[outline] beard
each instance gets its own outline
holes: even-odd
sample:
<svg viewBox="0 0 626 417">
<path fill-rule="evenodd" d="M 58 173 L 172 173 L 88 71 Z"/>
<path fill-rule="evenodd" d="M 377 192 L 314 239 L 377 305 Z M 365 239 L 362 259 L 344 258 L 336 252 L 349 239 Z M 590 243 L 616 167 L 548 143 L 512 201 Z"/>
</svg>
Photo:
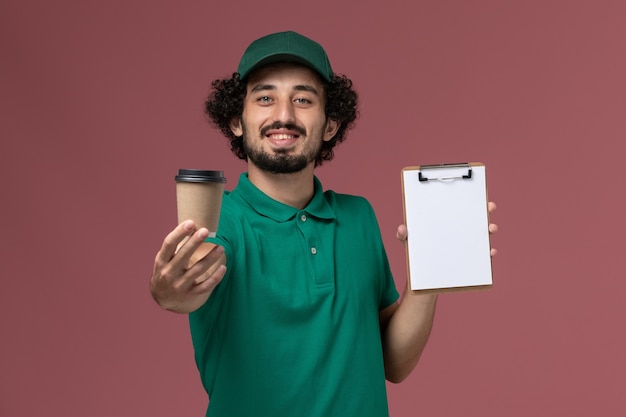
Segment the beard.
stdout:
<svg viewBox="0 0 626 417">
<path fill-rule="evenodd" d="M 254 148 L 249 145 L 247 138 L 251 136 L 242 121 L 244 134 L 243 139 L 243 148 L 248 158 L 255 166 L 264 171 L 274 174 L 287 174 L 299 172 L 306 168 L 310 163 L 315 161 L 321 153 L 322 144 L 320 140 L 316 148 L 307 149 L 302 153 L 298 154 L 292 153 L 295 151 L 288 149 L 276 149 L 272 155 L 260 148 Z M 269 129 L 273 129 L 286 128 L 298 131 L 301 136 L 307 135 L 304 129 L 290 124 L 283 124 L 277 122 L 261 130 L 261 137 L 265 136 L 265 132 Z"/>
</svg>

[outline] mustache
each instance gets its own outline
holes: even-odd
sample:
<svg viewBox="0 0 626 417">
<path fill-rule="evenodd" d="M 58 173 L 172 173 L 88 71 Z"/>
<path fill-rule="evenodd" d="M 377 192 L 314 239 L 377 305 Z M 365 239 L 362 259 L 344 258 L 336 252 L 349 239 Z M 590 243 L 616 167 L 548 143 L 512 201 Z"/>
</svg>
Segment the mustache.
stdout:
<svg viewBox="0 0 626 417">
<path fill-rule="evenodd" d="M 306 130 L 303 128 L 292 123 L 275 122 L 271 124 L 262 128 L 260 132 L 262 136 L 265 136 L 269 130 L 276 129 L 286 129 L 294 131 L 301 136 L 306 136 Z"/>
</svg>

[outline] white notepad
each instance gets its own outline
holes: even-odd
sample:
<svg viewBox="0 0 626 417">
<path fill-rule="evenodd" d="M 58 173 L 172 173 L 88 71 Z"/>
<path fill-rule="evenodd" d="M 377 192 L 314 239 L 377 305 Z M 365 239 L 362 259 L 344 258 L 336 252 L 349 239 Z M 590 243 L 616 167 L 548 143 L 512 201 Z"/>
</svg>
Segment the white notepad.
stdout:
<svg viewBox="0 0 626 417">
<path fill-rule="evenodd" d="M 414 291 L 437 291 L 487 288 L 493 285 L 488 224 L 487 193 L 485 166 L 481 163 L 468 163 L 466 164 L 449 164 L 407 167 L 402 170 L 402 176 L 405 222 L 408 231 L 407 254 L 408 274 L 410 289 Z"/>
</svg>

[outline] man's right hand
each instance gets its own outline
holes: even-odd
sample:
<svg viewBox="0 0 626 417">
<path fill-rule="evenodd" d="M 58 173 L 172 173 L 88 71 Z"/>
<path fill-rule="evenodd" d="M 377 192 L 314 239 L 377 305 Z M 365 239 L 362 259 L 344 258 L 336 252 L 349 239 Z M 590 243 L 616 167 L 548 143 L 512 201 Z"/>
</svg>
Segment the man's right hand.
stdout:
<svg viewBox="0 0 626 417">
<path fill-rule="evenodd" d="M 162 308 L 180 313 L 190 313 L 203 305 L 224 276 L 226 271 L 226 258 L 222 247 L 210 244 L 204 242 L 209 233 L 206 228 L 200 228 L 197 232 L 193 221 L 187 220 L 178 225 L 164 240 L 162 246 L 155 259 L 154 270 L 150 283 L 151 292 L 153 297 Z"/>
</svg>

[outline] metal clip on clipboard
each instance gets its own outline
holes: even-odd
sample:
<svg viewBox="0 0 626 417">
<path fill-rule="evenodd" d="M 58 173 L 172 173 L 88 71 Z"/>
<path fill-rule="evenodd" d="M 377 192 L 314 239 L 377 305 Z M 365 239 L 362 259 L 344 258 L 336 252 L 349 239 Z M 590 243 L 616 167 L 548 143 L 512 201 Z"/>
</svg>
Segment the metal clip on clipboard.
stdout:
<svg viewBox="0 0 626 417">
<path fill-rule="evenodd" d="M 455 163 L 453 164 L 424 165 L 420 167 L 420 171 L 418 174 L 418 178 L 420 182 L 435 181 L 441 181 L 445 182 L 450 181 L 461 179 L 472 179 L 472 169 L 470 163 Z M 469 172 L 465 175 L 462 175 L 446 177 L 434 177 L 428 178 L 423 175 L 421 171 L 427 170 L 438 169 L 442 168 L 467 168 Z"/>
</svg>

